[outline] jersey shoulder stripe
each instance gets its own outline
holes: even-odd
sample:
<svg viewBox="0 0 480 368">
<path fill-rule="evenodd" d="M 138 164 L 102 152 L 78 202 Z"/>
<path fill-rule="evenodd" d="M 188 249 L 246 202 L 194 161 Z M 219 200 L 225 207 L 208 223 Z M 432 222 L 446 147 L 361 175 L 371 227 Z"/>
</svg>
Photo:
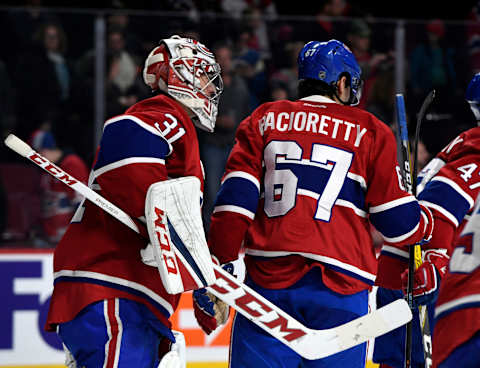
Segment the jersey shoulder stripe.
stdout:
<svg viewBox="0 0 480 368">
<path fill-rule="evenodd" d="M 473 199 L 452 181 L 442 177 L 434 177 L 425 187 L 425 189 L 419 194 L 419 201 L 427 206 L 438 211 L 443 215 L 457 227 L 461 222 L 473 205 Z"/>
<path fill-rule="evenodd" d="M 100 148 L 94 170 L 97 170 L 103 167 L 122 160 L 137 157 L 163 159 L 171 153 L 171 145 L 162 137 L 160 133 L 146 123 L 139 124 L 140 119 L 128 116 L 123 116 L 123 118 L 118 117 L 117 120 L 106 125 L 100 144 Z"/>
</svg>

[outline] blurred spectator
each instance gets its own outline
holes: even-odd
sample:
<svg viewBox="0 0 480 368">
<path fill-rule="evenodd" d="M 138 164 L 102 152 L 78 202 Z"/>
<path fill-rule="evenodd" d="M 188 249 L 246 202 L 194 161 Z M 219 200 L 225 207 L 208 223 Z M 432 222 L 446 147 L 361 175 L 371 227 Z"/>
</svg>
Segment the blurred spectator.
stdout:
<svg viewBox="0 0 480 368">
<path fill-rule="evenodd" d="M 247 83 L 250 96 L 250 107 L 252 110 L 267 99 L 268 89 L 268 85 L 267 74 L 265 69 L 265 65 L 258 52 L 252 49 L 251 49 L 238 57 L 234 60 L 234 67 L 236 71 Z M 224 97 L 222 94 L 222 100 Z"/>
<path fill-rule="evenodd" d="M 441 100 L 445 110 L 450 111 L 450 103 L 452 96 L 456 91 L 455 52 L 453 48 L 446 44 L 445 39 L 446 28 L 442 20 L 432 20 L 427 23 L 425 28 L 426 34 L 426 40 L 415 47 L 412 52 L 410 58 L 410 84 L 412 89 L 414 101 L 422 101 L 429 92 L 434 88 L 437 92 L 437 100 Z M 418 110 L 416 105 L 414 111 Z"/>
<path fill-rule="evenodd" d="M 430 160 L 433 157 L 427 149 L 423 141 L 419 139 L 418 144 L 417 152 L 418 168 L 418 172 L 420 172 L 426 165 Z"/>
<path fill-rule="evenodd" d="M 254 6 L 251 6 L 245 10 L 243 15 L 243 19 L 246 26 L 250 31 L 250 37 L 248 41 L 248 47 L 258 52 L 262 60 L 270 59 L 271 55 L 270 46 L 270 40 L 268 32 L 267 24 L 263 14 L 262 9 Z"/>
<path fill-rule="evenodd" d="M 242 24 L 239 28 L 237 32 L 237 35 L 234 41 L 233 51 L 233 55 L 234 59 L 239 56 L 244 54 L 248 52 L 251 48 L 249 45 L 250 39 L 253 37 L 252 32 L 250 28 Z"/>
<path fill-rule="evenodd" d="M 147 88 L 140 77 L 140 68 L 135 56 L 125 49 L 125 40 L 123 31 L 119 28 L 112 28 L 108 34 L 107 65 L 107 70 L 108 76 L 106 88 L 106 94 L 107 116 L 112 116 L 121 114 L 129 107 L 138 101 L 148 96 L 149 92 Z"/>
<path fill-rule="evenodd" d="M 21 5 L 25 5 L 22 11 L 14 10 L 7 10 L 5 14 L 5 18 L 1 20 L 2 31 L 8 31 L 7 36 L 2 38 L 2 47 L 0 54 L 4 59 L 8 66 L 14 65 L 17 61 L 16 57 L 25 50 L 30 48 L 35 45 L 32 36 L 41 25 L 50 22 L 54 22 L 58 20 L 57 14 L 50 12 L 41 11 L 38 7 L 46 6 L 43 0 L 27 0 Z"/>
<path fill-rule="evenodd" d="M 232 53 L 232 48 L 226 43 L 214 45 L 212 49 L 216 56 L 217 61 L 221 67 L 224 86 L 224 90 L 220 99 L 218 115 L 216 120 L 215 131 L 211 133 L 200 132 L 200 146 L 202 161 L 204 165 L 206 174 L 205 183 L 203 211 L 206 229 L 207 229 L 216 194 L 220 186 L 220 180 L 223 174 L 227 158 L 233 145 L 236 129 L 238 125 L 251 111 L 249 104 L 249 94 L 246 82 L 239 76 L 235 72 L 233 68 Z"/>
<path fill-rule="evenodd" d="M 5 64 L 0 59 L 0 139 L 2 140 L 14 129 L 15 123 L 15 116 L 13 106 L 15 100 L 14 97 L 14 90 Z M 21 158 L 3 144 L 0 144 L 0 162 L 5 162 L 17 160 Z"/>
<path fill-rule="evenodd" d="M 0 137 L 4 137 L 13 127 L 14 123 L 13 105 L 14 97 L 14 90 L 13 90 L 6 66 L 1 59 L 0 62 Z"/>
<path fill-rule="evenodd" d="M 394 120 L 395 110 L 394 102 L 395 90 L 394 59 L 389 59 L 379 65 L 375 78 L 369 90 L 367 99 L 365 109 L 373 114 L 382 121 L 391 126 Z"/>
<path fill-rule="evenodd" d="M 245 0 L 222 0 L 221 3 L 221 8 L 224 13 L 227 14 L 236 20 L 241 20 L 242 16 L 249 6 Z"/>
<path fill-rule="evenodd" d="M 60 95 L 59 96 L 61 101 L 65 101 L 68 99 L 70 90 L 70 70 L 63 55 L 65 54 L 67 45 L 66 35 L 61 27 L 57 24 L 51 23 L 47 23 L 40 28 L 34 36 L 35 40 L 44 45 L 48 60 L 54 66 L 55 74 L 60 90 Z"/>
<path fill-rule="evenodd" d="M 41 184 L 42 194 L 41 217 L 41 234 L 35 241 L 35 246 L 40 247 L 54 247 L 63 235 L 72 217 L 83 197 L 60 181 L 53 177 L 47 173 L 42 173 Z M 32 134 L 30 141 L 31 146 L 43 156 L 64 170 L 70 175 L 76 179 L 86 183 L 88 178 L 88 169 L 82 159 L 74 153 L 57 147 L 55 140 L 51 132 L 47 130 L 39 129 Z"/>
<path fill-rule="evenodd" d="M 125 13 L 116 13 L 108 16 L 107 20 L 108 28 L 121 30 L 123 35 L 125 44 L 125 48 L 128 52 L 137 57 L 141 57 L 150 48 L 142 48 L 143 42 L 136 33 L 135 30 L 130 27 L 130 17 Z"/>
<path fill-rule="evenodd" d="M 47 122 L 51 124 L 55 129 L 62 127 L 56 124 L 62 124 L 67 102 L 70 95 L 70 89 L 71 75 L 70 66 L 64 55 L 67 47 L 67 39 L 62 27 L 56 23 L 43 23 L 33 36 L 36 46 L 25 50 L 25 54 L 20 55 L 17 64 L 15 85 L 17 92 L 17 123 L 16 130 L 17 134 L 23 137 L 28 137 L 33 131 L 35 127 Z"/>
<path fill-rule="evenodd" d="M 294 100 L 297 99 L 298 70 L 297 63 L 297 57 L 304 44 L 305 43 L 296 41 L 287 43 L 284 48 L 284 54 L 283 58 L 286 64 L 285 66 L 272 74 L 271 79 L 272 82 L 281 82 L 286 86 L 288 93 L 289 98 Z"/>
<path fill-rule="evenodd" d="M 288 100 L 292 99 L 291 98 L 289 94 L 289 90 L 287 84 L 284 83 L 280 81 L 278 81 L 273 80 L 270 84 L 270 96 L 269 101 Z"/>
<path fill-rule="evenodd" d="M 271 48 L 272 55 L 271 62 L 273 70 L 276 70 L 290 66 L 290 58 L 285 58 L 285 53 L 287 46 L 293 42 L 294 30 L 294 26 L 288 22 L 281 21 L 272 25 L 270 34 Z M 303 42 L 298 42 L 303 45 Z"/>
<path fill-rule="evenodd" d="M 346 0 L 326 0 L 312 3 L 311 9 L 315 18 L 314 22 L 302 22 L 296 29 L 296 34 L 295 39 L 305 43 L 313 39 L 320 41 L 327 41 L 333 38 L 343 41 L 346 35 L 345 24 L 343 20 L 333 19 L 337 17 L 347 16 L 349 11 L 350 6 Z"/>
<path fill-rule="evenodd" d="M 362 78 L 364 83 L 362 91 L 362 95 L 358 107 L 362 109 L 366 107 L 372 85 L 376 77 L 377 69 L 379 64 L 387 60 L 388 55 L 383 53 L 378 53 L 371 50 L 371 30 L 367 23 L 361 19 L 355 19 L 351 22 L 347 37 L 347 44 L 350 48 L 361 68 L 362 72 Z"/>
<path fill-rule="evenodd" d="M 467 25 L 467 43 L 469 58 L 470 70 L 471 76 L 479 72 L 480 72 L 480 3 L 478 0 L 469 13 L 467 21 L 469 22 Z"/>
</svg>

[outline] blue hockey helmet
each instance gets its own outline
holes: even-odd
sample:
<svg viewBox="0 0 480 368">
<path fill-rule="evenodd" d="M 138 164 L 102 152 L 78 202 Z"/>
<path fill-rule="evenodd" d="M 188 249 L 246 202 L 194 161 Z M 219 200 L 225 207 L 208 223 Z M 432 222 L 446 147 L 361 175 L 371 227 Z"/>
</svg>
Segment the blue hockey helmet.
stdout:
<svg viewBox="0 0 480 368">
<path fill-rule="evenodd" d="M 347 46 L 338 40 L 333 39 L 326 42 L 311 41 L 306 44 L 299 53 L 297 61 L 298 65 L 298 74 L 299 80 L 306 79 L 312 79 L 322 81 L 332 86 L 343 76 L 346 75 L 350 84 L 351 90 L 351 95 L 349 100 L 345 104 L 354 105 L 358 105 L 361 95 L 361 70 L 353 54 Z"/>
<path fill-rule="evenodd" d="M 480 73 L 477 73 L 472 79 L 469 84 L 466 91 L 465 97 L 470 106 L 471 109 L 477 121 L 480 121 Z"/>
</svg>

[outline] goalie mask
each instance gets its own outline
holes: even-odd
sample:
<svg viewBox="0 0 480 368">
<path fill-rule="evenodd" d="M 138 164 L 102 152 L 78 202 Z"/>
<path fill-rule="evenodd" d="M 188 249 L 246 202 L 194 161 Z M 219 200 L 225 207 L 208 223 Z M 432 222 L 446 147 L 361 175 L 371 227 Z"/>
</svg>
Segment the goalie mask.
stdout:
<svg viewBox="0 0 480 368">
<path fill-rule="evenodd" d="M 220 73 L 220 67 L 213 54 L 202 44 L 195 40 L 180 37 L 175 35 L 170 38 L 161 40 L 160 45 L 153 50 L 146 59 L 143 71 L 144 82 L 151 87 L 153 91 L 163 90 L 187 108 L 193 115 L 193 121 L 198 128 L 208 131 L 213 132 L 218 109 L 219 97 L 223 90 L 223 83 Z"/>
</svg>

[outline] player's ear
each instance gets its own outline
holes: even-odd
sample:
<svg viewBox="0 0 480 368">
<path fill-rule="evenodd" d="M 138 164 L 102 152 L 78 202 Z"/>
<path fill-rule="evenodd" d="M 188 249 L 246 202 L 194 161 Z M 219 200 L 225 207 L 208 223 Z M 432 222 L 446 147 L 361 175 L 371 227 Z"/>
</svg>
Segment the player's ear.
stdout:
<svg viewBox="0 0 480 368">
<path fill-rule="evenodd" d="M 349 99 L 351 90 L 349 89 L 350 85 L 348 78 L 344 75 L 342 75 L 338 80 L 336 86 L 337 84 L 337 92 L 339 97 L 344 101 L 350 100 Z"/>
</svg>

